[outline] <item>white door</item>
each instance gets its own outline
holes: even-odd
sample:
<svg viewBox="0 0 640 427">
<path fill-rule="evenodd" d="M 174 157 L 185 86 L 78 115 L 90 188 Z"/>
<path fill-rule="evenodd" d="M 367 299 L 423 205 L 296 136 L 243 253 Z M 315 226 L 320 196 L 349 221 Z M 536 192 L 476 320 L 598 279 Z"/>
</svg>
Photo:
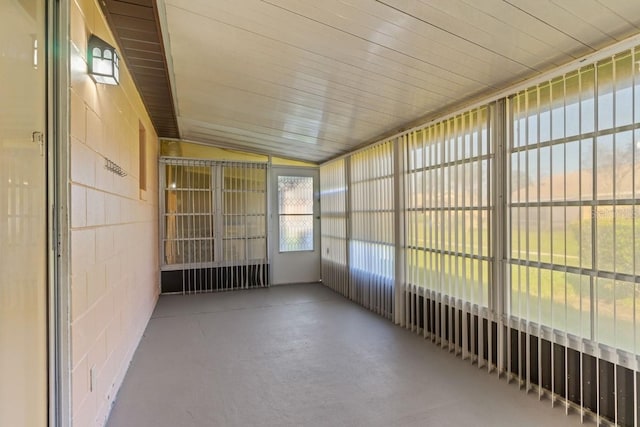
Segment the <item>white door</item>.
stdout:
<svg viewBox="0 0 640 427">
<path fill-rule="evenodd" d="M 47 254 L 46 179 L 44 135 L 46 107 L 45 84 L 45 0 L 0 0 L 0 420 L 0 426 L 47 426 L 47 296 L 46 265 Z"/>
<path fill-rule="evenodd" d="M 319 208 L 319 179 L 318 168 L 297 168 L 273 167 L 272 172 L 272 192 L 271 213 L 272 245 L 271 280 L 273 284 L 308 283 L 320 281 L 320 231 Z"/>
</svg>

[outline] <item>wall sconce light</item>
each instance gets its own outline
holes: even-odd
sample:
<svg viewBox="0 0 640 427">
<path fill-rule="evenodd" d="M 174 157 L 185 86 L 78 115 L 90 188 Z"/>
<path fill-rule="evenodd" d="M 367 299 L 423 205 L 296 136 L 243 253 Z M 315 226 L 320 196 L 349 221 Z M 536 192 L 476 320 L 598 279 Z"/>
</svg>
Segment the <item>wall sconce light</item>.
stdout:
<svg viewBox="0 0 640 427">
<path fill-rule="evenodd" d="M 110 85 L 118 85 L 119 81 L 119 58 L 115 48 L 95 35 L 91 35 L 88 42 L 88 62 L 89 74 L 95 82 Z"/>
</svg>

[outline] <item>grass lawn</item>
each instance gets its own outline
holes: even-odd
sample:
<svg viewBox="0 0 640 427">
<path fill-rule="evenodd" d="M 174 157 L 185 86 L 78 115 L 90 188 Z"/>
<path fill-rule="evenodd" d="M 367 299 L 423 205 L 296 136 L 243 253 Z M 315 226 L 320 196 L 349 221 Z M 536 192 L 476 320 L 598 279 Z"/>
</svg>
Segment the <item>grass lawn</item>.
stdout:
<svg viewBox="0 0 640 427">
<path fill-rule="evenodd" d="M 533 267 L 512 265 L 509 271 L 510 313 L 537 323 L 635 353 L 640 353 L 640 284 L 624 281 L 599 278 Z M 491 263 L 487 261 L 437 253 L 416 249 L 406 249 L 407 282 L 428 288 L 456 298 L 483 306 L 488 304 Z M 526 259 L 526 242 L 528 238 L 529 261 L 586 268 L 591 268 L 591 221 L 584 221 L 582 229 L 576 224 L 545 231 L 519 229 L 512 233 L 512 259 Z M 632 246 L 639 244 L 633 233 L 640 234 L 640 221 L 636 220 L 635 228 L 629 221 L 620 220 L 615 223 L 598 220 L 597 247 L 606 249 L 597 253 L 597 261 L 602 270 L 633 274 L 635 266 L 640 267 L 640 246 L 634 251 Z M 461 230 L 438 236 L 425 235 L 424 223 L 415 228 L 408 227 L 409 244 L 419 246 L 425 242 L 435 242 L 434 248 L 487 256 L 490 248 L 487 229 L 464 229 L 464 243 Z M 449 235 L 453 244 L 441 245 L 449 242 Z"/>
</svg>

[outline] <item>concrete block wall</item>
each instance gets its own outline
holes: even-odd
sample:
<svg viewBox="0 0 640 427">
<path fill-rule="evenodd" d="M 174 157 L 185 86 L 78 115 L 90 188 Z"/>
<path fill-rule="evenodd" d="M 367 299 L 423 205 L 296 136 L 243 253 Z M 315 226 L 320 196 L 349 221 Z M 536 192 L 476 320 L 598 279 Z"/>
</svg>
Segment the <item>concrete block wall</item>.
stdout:
<svg viewBox="0 0 640 427">
<path fill-rule="evenodd" d="M 104 425 L 114 399 L 158 297 L 158 255 L 157 172 L 158 140 L 150 120 L 125 64 L 121 61 L 121 82 L 119 86 L 98 85 L 88 77 L 86 60 L 87 40 L 92 33 L 112 44 L 116 45 L 96 0 L 73 0 L 71 6 L 70 164 L 71 184 L 71 289 L 72 407 L 73 425 L 83 427 Z M 142 125 L 146 135 L 146 152 L 147 190 L 142 192 L 139 183 L 139 130 Z M 123 178 L 105 169 L 105 156 L 120 165 L 129 175 Z"/>
</svg>

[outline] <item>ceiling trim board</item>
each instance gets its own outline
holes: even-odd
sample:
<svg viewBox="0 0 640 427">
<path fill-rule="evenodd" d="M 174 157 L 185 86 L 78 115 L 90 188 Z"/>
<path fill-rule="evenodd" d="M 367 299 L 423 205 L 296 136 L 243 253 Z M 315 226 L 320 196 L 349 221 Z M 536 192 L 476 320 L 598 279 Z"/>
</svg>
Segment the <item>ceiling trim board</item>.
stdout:
<svg viewBox="0 0 640 427">
<path fill-rule="evenodd" d="M 154 0 L 158 27 L 161 37 L 166 67 L 168 81 L 172 96 L 172 104 L 171 104 L 176 115 L 176 125 L 178 128 L 179 137 L 181 137 L 180 129 L 177 117 L 180 112 L 178 104 L 178 98 L 176 90 L 175 73 L 173 63 L 173 55 L 167 55 L 167 46 L 172 46 L 168 32 L 168 27 L 166 11 L 166 4 L 165 0 Z"/>
<path fill-rule="evenodd" d="M 271 146 L 266 146 L 262 144 L 249 143 L 231 138 L 222 138 L 210 137 L 207 139 L 190 139 L 188 134 L 186 140 L 199 141 L 205 145 L 212 144 L 218 145 L 225 144 L 226 148 L 230 148 L 260 154 L 275 155 L 279 157 L 286 157 L 295 160 L 310 161 L 316 163 L 320 162 L 322 156 L 309 156 L 308 153 L 300 150 L 291 149 L 287 147 L 280 149 L 275 149 Z M 292 153 L 297 153 L 299 156 L 292 156 Z"/>
<path fill-rule="evenodd" d="M 124 2 L 117 0 L 105 0 L 98 2 L 119 47 L 123 60 L 127 66 L 148 112 L 157 134 L 161 137 L 179 137 L 177 118 L 175 111 L 172 92 L 166 65 L 166 55 L 159 23 L 156 1 L 152 0 L 128 0 Z M 150 83 L 147 79 L 150 74 L 156 77 Z M 173 108 L 167 109 L 167 104 Z"/>
<path fill-rule="evenodd" d="M 162 138 L 163 141 L 174 142 L 181 142 L 214 148 L 227 149 L 243 153 L 261 155 L 281 158 L 283 159 L 295 161 L 303 161 L 303 160 L 289 156 L 275 155 L 267 153 L 247 151 L 239 148 L 233 148 L 231 147 L 198 141 L 186 139 L 166 138 Z M 315 162 L 311 162 L 318 166 L 321 164 Z"/>
</svg>

